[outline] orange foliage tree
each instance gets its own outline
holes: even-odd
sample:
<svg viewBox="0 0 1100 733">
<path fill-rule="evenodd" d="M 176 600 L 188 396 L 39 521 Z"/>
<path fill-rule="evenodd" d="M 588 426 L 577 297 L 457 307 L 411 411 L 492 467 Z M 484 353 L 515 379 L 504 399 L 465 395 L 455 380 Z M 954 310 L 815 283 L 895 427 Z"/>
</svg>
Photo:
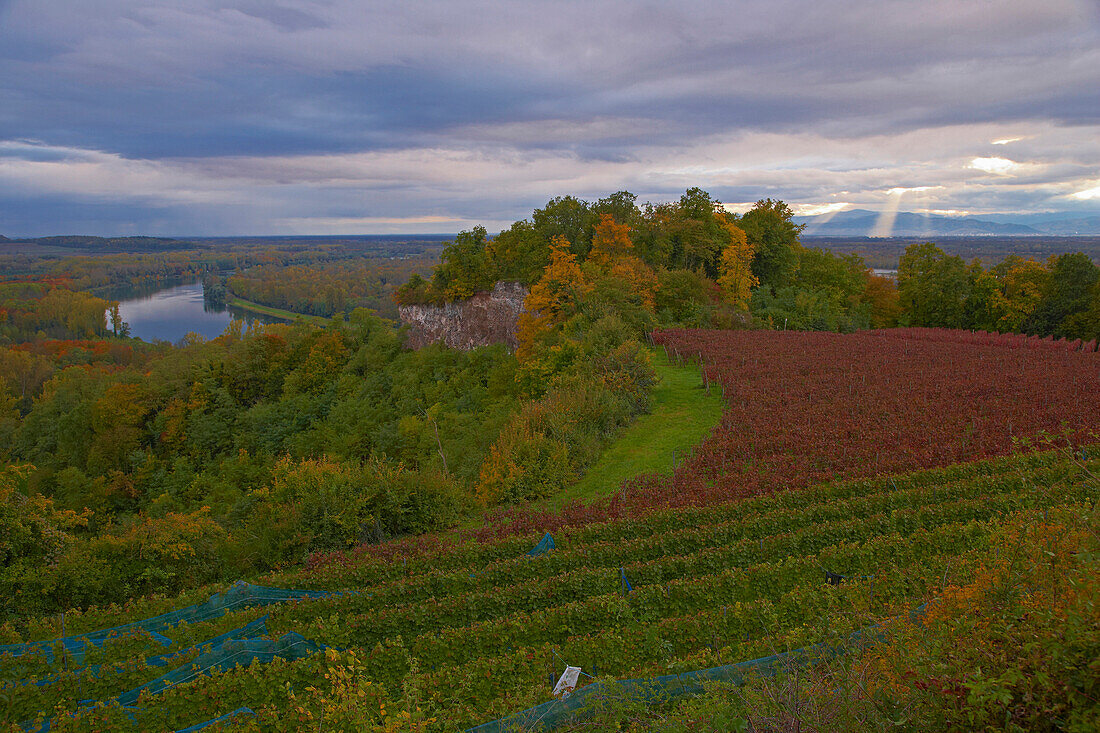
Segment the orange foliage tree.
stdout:
<svg viewBox="0 0 1100 733">
<path fill-rule="evenodd" d="M 646 309 L 652 313 L 655 309 L 655 299 L 658 282 L 656 274 L 645 262 L 635 255 L 629 226 L 617 223 L 611 215 L 604 213 L 596 227 L 588 259 L 606 273 L 626 281 L 639 294 Z"/>
<path fill-rule="evenodd" d="M 862 301 L 870 306 L 871 325 L 875 328 L 883 328 L 895 326 L 902 311 L 897 284 L 890 278 L 875 274 L 868 269 L 865 275 L 866 281 Z"/>
<path fill-rule="evenodd" d="M 522 361 L 529 359 L 537 339 L 578 312 L 580 301 L 592 290 L 592 286 L 581 270 L 567 240 L 559 235 L 551 242 L 550 263 L 540 280 L 532 288 L 525 301 L 525 311 L 519 318 L 517 333 L 519 344 L 516 356 Z"/>
</svg>

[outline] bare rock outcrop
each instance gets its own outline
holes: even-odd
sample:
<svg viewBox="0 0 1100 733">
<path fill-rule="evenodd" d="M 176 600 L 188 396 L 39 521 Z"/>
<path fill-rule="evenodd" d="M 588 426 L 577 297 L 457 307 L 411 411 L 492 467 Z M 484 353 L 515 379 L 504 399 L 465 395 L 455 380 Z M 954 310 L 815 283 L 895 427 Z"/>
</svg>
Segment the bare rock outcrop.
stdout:
<svg viewBox="0 0 1100 733">
<path fill-rule="evenodd" d="M 429 344 L 441 341 L 447 346 L 455 349 L 468 350 L 485 345 L 503 343 L 513 350 L 518 346 L 516 335 L 519 316 L 524 310 L 524 302 L 529 290 L 518 282 L 498 282 L 491 291 L 478 293 L 467 300 L 437 305 L 409 305 L 398 307 L 400 321 L 409 327 L 406 343 L 410 348 L 419 349 Z"/>
</svg>

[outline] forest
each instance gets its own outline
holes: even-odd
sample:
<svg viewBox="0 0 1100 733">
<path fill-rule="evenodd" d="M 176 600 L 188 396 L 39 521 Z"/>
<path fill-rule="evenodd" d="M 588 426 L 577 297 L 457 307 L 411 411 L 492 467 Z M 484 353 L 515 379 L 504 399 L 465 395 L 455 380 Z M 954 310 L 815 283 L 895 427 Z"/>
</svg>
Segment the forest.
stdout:
<svg viewBox="0 0 1100 733">
<path fill-rule="evenodd" d="M 901 256 L 896 279 L 875 274 L 860 256 L 804 246 L 790 206 L 768 198 L 737 216 L 702 189 L 690 188 L 675 202 L 641 205 L 626 191 L 591 202 L 560 196 L 495 236 L 476 226 L 438 248 L 422 243 L 406 254 L 303 240 L 272 247 L 246 239 L 228 247 L 42 258 L 16 254 L 0 262 L 0 559 L 0 643 L 30 640 L 63 611 L 91 622 L 112 607 L 132 615 L 240 578 L 330 590 L 376 586 L 379 597 L 333 600 L 330 622 L 284 612 L 269 622 L 286 633 L 308 623 L 317 642 L 349 651 L 339 670 L 357 665 L 356 653 L 373 653 L 379 695 L 419 685 L 442 729 L 477 722 L 480 684 L 499 713 L 542 695 L 537 680 L 515 670 L 518 698 L 504 675 L 513 646 L 542 661 L 570 603 L 593 619 L 593 635 L 568 646 L 592 659 L 620 632 L 636 642 L 636 657 L 606 653 L 615 675 L 649 673 L 674 656 L 678 665 L 714 663 L 746 634 L 765 636 L 748 611 L 704 619 L 715 640 L 704 645 L 678 610 L 705 613 L 707 588 L 718 587 L 775 615 L 785 644 L 819 640 L 817 632 L 792 630 L 779 599 L 756 593 L 770 583 L 806 599 L 819 561 L 862 575 L 902 551 L 889 529 L 920 536 L 907 564 L 927 562 L 942 525 L 992 520 L 977 473 L 964 471 L 948 514 L 909 525 L 873 503 L 859 509 L 882 521 L 850 532 L 871 543 L 866 553 L 837 544 L 830 525 L 792 539 L 779 524 L 758 527 L 761 555 L 736 555 L 755 575 L 751 593 L 711 576 L 726 530 L 692 529 L 679 512 L 761 497 L 769 512 L 788 511 L 770 497 L 785 489 L 867 478 L 879 484 L 830 487 L 844 497 L 891 492 L 880 476 L 906 474 L 915 512 L 924 512 L 921 471 L 1013 454 L 1021 444 L 1057 432 L 1079 445 L 1097 428 L 1095 352 L 1100 333 L 1100 268 L 1084 253 L 1062 253 L 1041 261 L 1011 255 L 991 267 L 947 253 L 934 243 L 912 243 Z M 550 512 L 539 503 L 578 481 L 627 425 L 652 408 L 656 359 L 699 360 L 701 381 L 724 390 L 726 414 L 708 439 L 669 475 L 638 476 L 608 490 L 611 500 Z M 221 337 L 152 344 L 127 336 L 108 287 L 203 277 L 209 292 L 330 319 L 325 324 L 231 325 Z M 649 595 L 606 600 L 604 570 L 584 569 L 567 549 L 564 581 L 502 566 L 483 577 L 505 595 L 466 598 L 469 622 L 443 598 L 419 611 L 405 602 L 389 561 L 399 556 L 447 587 L 473 594 L 483 563 L 501 560 L 550 529 L 582 538 L 592 525 L 617 572 L 651 586 Z M 518 281 L 529 288 L 514 354 L 501 344 L 460 351 L 435 345 L 410 351 L 395 317 L 398 304 L 441 304 L 466 299 L 502 280 Z M 651 516 L 684 534 L 680 548 L 650 548 L 652 564 L 613 553 L 618 541 L 644 542 L 632 517 Z M 913 597 L 903 576 L 889 576 L 864 611 L 884 614 L 888 600 Z M 411 657 L 402 637 L 441 670 L 470 661 L 485 677 L 444 677 Z M 996 533 L 968 525 L 949 548 L 962 558 Z M 350 715 L 334 690 L 300 709 Z M 277 719 L 288 703 L 270 698 L 264 720 Z M 827 608 L 806 608 L 805 623 L 824 623 Z M 660 621 L 666 641 L 646 637 L 647 621 Z M 657 591 L 675 580 L 682 606 Z M 476 642 L 463 643 L 466 622 L 480 624 Z M 548 599 L 545 612 L 528 606 L 533 597 Z M 192 710 L 183 694 L 175 716 Z M 613 606 L 622 628 L 604 618 Z"/>
</svg>

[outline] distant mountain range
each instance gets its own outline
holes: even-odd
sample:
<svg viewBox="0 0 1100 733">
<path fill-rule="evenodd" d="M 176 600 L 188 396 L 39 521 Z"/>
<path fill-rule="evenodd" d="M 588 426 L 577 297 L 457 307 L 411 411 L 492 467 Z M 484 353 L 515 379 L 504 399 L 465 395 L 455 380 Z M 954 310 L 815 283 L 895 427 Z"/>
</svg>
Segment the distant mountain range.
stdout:
<svg viewBox="0 0 1100 733">
<path fill-rule="evenodd" d="M 881 213 L 872 211 L 857 209 L 824 215 L 795 217 L 796 223 L 806 224 L 805 234 L 821 236 L 886 236 L 901 237 L 948 236 L 1100 236 L 1100 216 L 1082 217 L 1077 214 L 1047 214 L 1025 215 L 998 214 L 978 216 L 947 216 L 906 212 L 897 213 L 890 228 L 879 227 Z"/>
</svg>

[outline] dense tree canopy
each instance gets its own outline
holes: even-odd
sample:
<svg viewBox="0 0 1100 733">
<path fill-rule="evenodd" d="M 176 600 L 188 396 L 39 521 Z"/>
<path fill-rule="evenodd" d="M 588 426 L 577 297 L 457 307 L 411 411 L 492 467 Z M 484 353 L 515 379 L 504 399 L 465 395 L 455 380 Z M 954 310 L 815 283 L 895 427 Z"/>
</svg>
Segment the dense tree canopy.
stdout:
<svg viewBox="0 0 1100 733">
<path fill-rule="evenodd" d="M 1088 340 L 1100 338 L 1100 269 L 1083 253 L 1070 253 L 1051 257 L 1045 264 L 1013 255 L 988 270 L 977 261 L 966 266 L 960 257 L 948 255 L 932 242 L 910 246 L 901 260 L 898 277 L 902 321 L 911 325 L 1001 331 L 1018 331 L 1035 335 Z"/>
</svg>

